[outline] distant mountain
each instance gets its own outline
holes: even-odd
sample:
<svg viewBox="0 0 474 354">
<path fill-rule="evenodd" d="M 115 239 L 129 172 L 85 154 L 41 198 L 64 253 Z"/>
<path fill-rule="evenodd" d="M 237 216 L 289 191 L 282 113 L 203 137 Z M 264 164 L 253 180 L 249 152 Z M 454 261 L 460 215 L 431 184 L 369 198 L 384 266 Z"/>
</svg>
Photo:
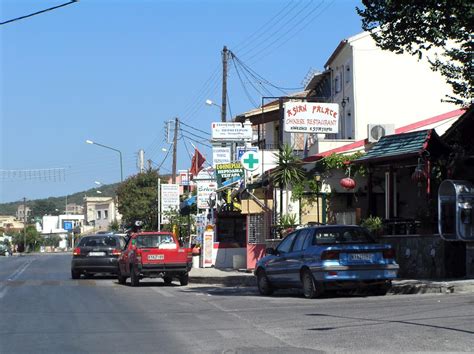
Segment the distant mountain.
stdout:
<svg viewBox="0 0 474 354">
<path fill-rule="evenodd" d="M 67 196 L 67 204 L 74 203 L 79 205 L 83 205 L 83 200 L 84 196 L 91 196 L 110 197 L 115 196 L 116 190 L 119 184 L 120 183 L 113 183 L 115 184 L 103 185 L 98 188 L 94 188 L 84 191 L 75 193 Z M 49 201 L 53 202 L 56 208 L 61 211 L 65 211 L 66 200 L 66 196 L 61 196 L 59 197 L 52 197 L 40 199 L 32 200 L 26 200 L 27 206 L 31 206 L 35 201 Z M 21 201 L 16 201 L 18 202 L 0 203 L 0 215 L 15 215 L 18 207 L 20 205 L 24 202 Z M 102 192 L 99 194 L 96 192 L 98 191 Z"/>
</svg>

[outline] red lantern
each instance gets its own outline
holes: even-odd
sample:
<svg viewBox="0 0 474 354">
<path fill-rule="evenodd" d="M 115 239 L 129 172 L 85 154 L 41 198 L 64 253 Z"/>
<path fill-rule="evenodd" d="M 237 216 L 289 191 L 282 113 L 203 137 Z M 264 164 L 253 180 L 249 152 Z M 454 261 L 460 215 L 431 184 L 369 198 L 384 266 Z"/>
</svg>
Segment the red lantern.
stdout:
<svg viewBox="0 0 474 354">
<path fill-rule="evenodd" d="M 356 185 L 356 183 L 352 178 L 348 177 L 347 177 L 340 180 L 340 185 L 346 189 L 349 190 L 354 189 Z"/>
</svg>

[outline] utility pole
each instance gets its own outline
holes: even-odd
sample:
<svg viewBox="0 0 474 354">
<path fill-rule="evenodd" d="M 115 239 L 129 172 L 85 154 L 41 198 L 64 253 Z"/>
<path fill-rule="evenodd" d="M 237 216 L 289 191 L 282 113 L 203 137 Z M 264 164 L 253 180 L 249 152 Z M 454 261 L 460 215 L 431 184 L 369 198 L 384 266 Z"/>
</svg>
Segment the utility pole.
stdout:
<svg viewBox="0 0 474 354">
<path fill-rule="evenodd" d="M 228 60 L 229 52 L 226 46 L 223 47 L 222 56 L 223 69 L 222 86 L 222 93 L 221 114 L 221 120 L 222 122 L 226 122 L 226 113 L 227 91 L 227 64 Z"/>
<path fill-rule="evenodd" d="M 24 248 L 23 252 L 25 253 L 26 251 L 26 223 L 27 219 L 26 212 L 26 199 L 24 196 L 23 200 L 24 222 L 23 230 L 24 242 Z"/>
<path fill-rule="evenodd" d="M 172 172 L 172 184 L 176 184 L 177 161 L 177 141 L 178 133 L 179 121 L 177 116 L 175 119 L 174 139 L 173 140 L 173 153 Z"/>
</svg>

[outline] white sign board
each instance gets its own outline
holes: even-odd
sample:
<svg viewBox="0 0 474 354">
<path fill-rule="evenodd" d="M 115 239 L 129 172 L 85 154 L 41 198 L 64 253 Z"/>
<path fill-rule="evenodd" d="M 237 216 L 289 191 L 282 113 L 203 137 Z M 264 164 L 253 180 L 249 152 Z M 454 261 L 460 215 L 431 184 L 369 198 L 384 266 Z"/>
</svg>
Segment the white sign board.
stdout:
<svg viewBox="0 0 474 354">
<path fill-rule="evenodd" d="M 240 161 L 245 170 L 252 171 L 258 169 L 261 163 L 260 159 L 259 154 L 258 152 L 248 151 L 244 153 L 240 159 Z"/>
<path fill-rule="evenodd" d="M 213 167 L 215 168 L 216 164 L 221 164 L 230 163 L 231 161 L 231 151 L 230 147 L 213 147 Z"/>
<path fill-rule="evenodd" d="M 252 140 L 252 128 L 251 124 L 243 124 L 236 122 L 214 122 L 211 124 L 212 138 L 214 140 L 233 141 Z"/>
<path fill-rule="evenodd" d="M 217 182 L 213 181 L 197 181 L 197 208 L 200 209 L 205 209 L 209 208 L 209 203 L 208 205 L 209 197 L 210 195 L 216 191 L 217 187 Z"/>
<path fill-rule="evenodd" d="M 284 131 L 292 133 L 338 133 L 339 113 L 339 105 L 332 103 L 321 103 L 299 102 L 286 102 L 284 105 Z"/>
<path fill-rule="evenodd" d="M 161 223 L 166 224 L 170 221 L 164 213 L 171 210 L 179 210 L 179 206 L 180 202 L 179 197 L 179 184 L 161 184 Z"/>
</svg>

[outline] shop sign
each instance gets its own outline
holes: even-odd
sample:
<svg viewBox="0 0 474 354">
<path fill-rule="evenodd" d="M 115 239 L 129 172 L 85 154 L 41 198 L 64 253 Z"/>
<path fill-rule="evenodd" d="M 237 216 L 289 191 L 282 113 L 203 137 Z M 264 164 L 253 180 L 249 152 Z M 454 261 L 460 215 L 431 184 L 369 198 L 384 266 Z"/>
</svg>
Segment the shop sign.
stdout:
<svg viewBox="0 0 474 354">
<path fill-rule="evenodd" d="M 213 147 L 213 165 L 214 169 L 217 164 L 231 163 L 231 151 L 230 147 Z"/>
<path fill-rule="evenodd" d="M 209 229 L 204 232 L 203 237 L 202 250 L 203 264 L 203 268 L 210 267 L 213 265 L 213 257 L 212 257 L 214 238 L 214 231 L 213 229 Z"/>
<path fill-rule="evenodd" d="M 243 124 L 236 122 L 213 122 L 211 126 L 212 138 L 214 140 L 233 141 L 252 140 L 252 128 L 251 124 Z"/>
<path fill-rule="evenodd" d="M 236 161 L 240 161 L 240 160 L 242 156 L 245 152 L 250 151 L 257 153 L 258 153 L 259 150 L 258 147 L 237 147 L 236 152 Z"/>
<path fill-rule="evenodd" d="M 216 191 L 217 187 L 217 183 L 213 181 L 212 182 L 208 181 L 197 181 L 197 208 L 200 209 L 205 209 L 209 208 L 209 199 L 210 195 Z"/>
<path fill-rule="evenodd" d="M 169 223 L 168 217 L 164 213 L 168 211 L 175 210 L 179 210 L 179 203 L 180 205 L 179 196 L 179 184 L 161 184 L 161 223 L 165 224 Z"/>
<path fill-rule="evenodd" d="M 244 171 L 242 166 L 240 162 L 232 162 L 234 163 L 217 164 L 215 169 L 216 177 L 218 188 L 222 187 L 224 182 L 227 180 L 235 179 L 235 180 L 244 178 Z"/>
<path fill-rule="evenodd" d="M 245 169 L 249 171 L 253 171 L 259 168 L 260 164 L 260 158 L 258 153 L 250 151 L 246 151 L 242 156 L 240 160 L 242 165 Z"/>
<path fill-rule="evenodd" d="M 284 131 L 292 133 L 338 133 L 339 113 L 339 105 L 332 103 L 291 102 L 286 102 L 284 105 Z"/>
</svg>

